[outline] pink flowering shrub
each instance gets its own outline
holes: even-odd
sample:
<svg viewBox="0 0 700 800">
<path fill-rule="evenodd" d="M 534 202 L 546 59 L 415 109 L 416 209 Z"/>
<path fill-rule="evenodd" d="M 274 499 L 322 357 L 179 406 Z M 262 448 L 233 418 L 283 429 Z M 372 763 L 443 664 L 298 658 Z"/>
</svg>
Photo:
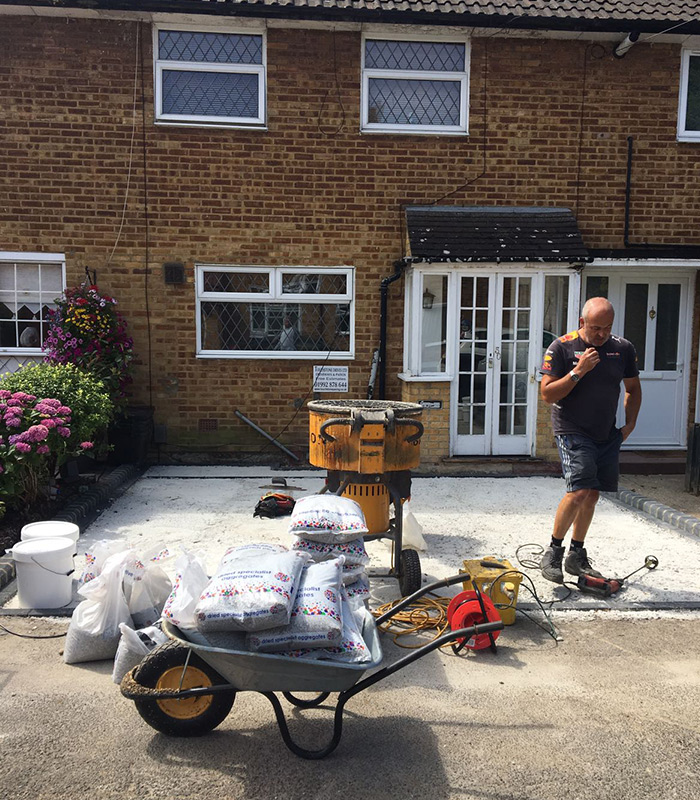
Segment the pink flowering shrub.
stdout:
<svg viewBox="0 0 700 800">
<path fill-rule="evenodd" d="M 67 460 L 83 452 L 94 452 L 93 443 L 103 437 L 115 409 L 101 382 L 70 364 L 61 365 L 37 364 L 24 367 L 14 373 L 0 377 L 0 495 L 9 507 L 33 501 Z"/>
<path fill-rule="evenodd" d="M 73 411 L 55 398 L 39 398 L 21 391 L 15 392 L 0 388 L 0 493 L 9 505 L 32 502 L 39 492 L 43 481 L 69 457 L 75 454 L 75 450 L 68 445 Z M 92 442 L 82 442 L 79 451 L 85 445 L 92 447 Z"/>
<path fill-rule="evenodd" d="M 133 354 L 133 340 L 128 336 L 126 322 L 117 309 L 117 299 L 100 293 L 96 285 L 84 284 L 65 291 L 63 297 L 58 299 L 56 308 L 49 311 L 50 325 L 43 346 L 47 363 L 60 364 L 71 363 L 102 381 L 114 403 L 120 403 L 125 398 L 125 389 L 132 379 L 130 373 Z"/>
</svg>

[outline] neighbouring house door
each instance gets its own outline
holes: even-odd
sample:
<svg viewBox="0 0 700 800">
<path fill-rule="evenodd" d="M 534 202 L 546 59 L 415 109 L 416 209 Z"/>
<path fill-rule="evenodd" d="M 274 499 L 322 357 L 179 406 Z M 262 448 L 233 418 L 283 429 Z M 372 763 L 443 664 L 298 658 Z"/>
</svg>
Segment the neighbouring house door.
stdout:
<svg viewBox="0 0 700 800">
<path fill-rule="evenodd" d="M 691 312 L 689 306 L 690 278 L 686 276 L 651 278 L 644 276 L 621 276 L 611 275 L 608 279 L 590 275 L 586 280 L 585 297 L 606 293 L 616 309 L 616 322 L 613 330 L 633 343 L 637 351 L 643 397 L 642 406 L 635 430 L 623 446 L 627 449 L 652 448 L 670 448 L 684 446 L 687 417 L 687 364 L 689 345 L 687 335 L 691 327 Z M 618 424 L 624 423 L 623 396 L 622 391 L 618 413 Z"/>
<path fill-rule="evenodd" d="M 511 273 L 492 273 L 487 275 L 460 275 L 458 288 L 459 310 L 458 314 L 459 334 L 458 361 L 452 391 L 454 449 L 455 455 L 530 455 L 537 385 L 534 380 L 534 360 L 540 356 L 540 349 L 534 347 L 533 286 L 536 276 Z"/>
</svg>

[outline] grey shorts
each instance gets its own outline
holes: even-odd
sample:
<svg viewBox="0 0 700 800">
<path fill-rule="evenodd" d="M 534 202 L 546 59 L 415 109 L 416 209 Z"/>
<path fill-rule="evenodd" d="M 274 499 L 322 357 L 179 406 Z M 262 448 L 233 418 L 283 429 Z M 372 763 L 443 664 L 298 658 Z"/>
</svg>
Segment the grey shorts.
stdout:
<svg viewBox="0 0 700 800">
<path fill-rule="evenodd" d="M 567 434 L 555 436 L 561 459 L 563 475 L 565 479 L 567 492 L 583 489 L 595 489 L 606 492 L 617 492 L 619 476 L 619 453 L 622 442 L 622 434 L 620 429 L 616 429 L 614 434 L 607 442 L 597 442 L 585 436 L 576 434 Z"/>
</svg>

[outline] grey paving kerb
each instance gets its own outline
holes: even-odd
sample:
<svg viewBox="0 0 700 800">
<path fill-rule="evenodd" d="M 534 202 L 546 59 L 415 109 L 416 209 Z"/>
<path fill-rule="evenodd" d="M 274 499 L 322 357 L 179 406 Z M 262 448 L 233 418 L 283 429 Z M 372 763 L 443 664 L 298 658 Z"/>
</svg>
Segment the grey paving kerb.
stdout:
<svg viewBox="0 0 700 800">
<path fill-rule="evenodd" d="M 108 503 L 122 493 L 142 474 L 142 470 L 134 465 L 125 465 L 117 468 L 87 492 L 69 503 L 53 519 L 72 522 L 78 525 L 82 533 L 94 520 Z M 606 494 L 611 499 L 616 500 L 655 520 L 690 534 L 700 536 L 700 519 L 630 490 L 622 488 L 615 494 Z M 15 565 L 11 556 L 1 556 L 0 561 L 0 590 L 4 589 L 15 577 Z"/>
</svg>

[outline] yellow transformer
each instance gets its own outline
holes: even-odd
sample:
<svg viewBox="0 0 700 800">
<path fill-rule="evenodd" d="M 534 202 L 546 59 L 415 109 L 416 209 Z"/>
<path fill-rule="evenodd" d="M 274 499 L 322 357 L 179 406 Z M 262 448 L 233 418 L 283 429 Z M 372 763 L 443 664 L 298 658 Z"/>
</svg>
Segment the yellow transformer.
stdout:
<svg viewBox="0 0 700 800">
<path fill-rule="evenodd" d="M 514 569 L 509 561 L 490 556 L 480 559 L 463 561 L 464 572 L 468 573 L 480 591 L 490 597 L 497 609 L 505 626 L 514 624 L 515 620 L 517 598 L 522 576 L 520 572 Z M 462 586 L 466 592 L 475 589 L 471 581 L 465 581 Z"/>
</svg>

